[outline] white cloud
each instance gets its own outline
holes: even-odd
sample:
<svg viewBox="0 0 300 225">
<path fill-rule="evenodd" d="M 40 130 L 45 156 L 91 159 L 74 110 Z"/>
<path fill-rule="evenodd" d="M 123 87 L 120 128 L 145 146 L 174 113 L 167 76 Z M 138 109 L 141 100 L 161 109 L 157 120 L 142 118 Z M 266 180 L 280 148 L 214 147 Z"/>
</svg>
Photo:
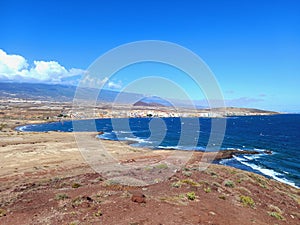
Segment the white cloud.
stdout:
<svg viewBox="0 0 300 225">
<path fill-rule="evenodd" d="M 32 66 L 29 65 L 27 61 L 23 56 L 17 55 L 10 55 L 1 49 L 0 50 L 0 81 L 27 82 L 55 83 L 77 85 L 81 78 L 84 78 L 81 82 L 82 86 L 97 88 L 102 87 L 112 89 L 121 89 L 122 85 L 121 82 L 117 82 L 110 81 L 108 77 L 98 76 L 100 77 L 92 77 L 84 70 L 75 68 L 67 69 L 55 61 L 34 61 Z"/>
<path fill-rule="evenodd" d="M 109 80 L 109 78 L 108 77 L 100 76 L 95 75 L 93 76 L 87 73 L 86 73 L 81 82 L 80 81 L 80 86 L 83 87 L 95 88 L 114 89 L 121 89 L 122 87 L 122 82 L 120 81 L 116 82 Z"/>
<path fill-rule="evenodd" d="M 26 69 L 28 66 L 26 59 L 24 57 L 17 55 L 11 55 L 5 54 L 7 53 L 0 49 L 0 76 L 11 76 L 14 74 L 16 74 Z"/>
<path fill-rule="evenodd" d="M 82 75 L 86 72 L 80 69 L 72 68 L 69 70 L 64 67 L 55 61 L 34 61 L 33 66 L 29 66 L 26 59 L 19 55 L 9 55 L 4 51 L 0 49 L 0 80 L 13 81 L 19 81 L 55 83 L 61 83 L 64 79 L 64 83 L 66 83 L 66 78 L 71 77 Z"/>
<path fill-rule="evenodd" d="M 107 84 L 110 89 L 121 89 L 122 88 L 122 84 L 121 83 L 117 83 L 110 81 L 111 82 L 107 82 L 109 83 Z"/>
</svg>

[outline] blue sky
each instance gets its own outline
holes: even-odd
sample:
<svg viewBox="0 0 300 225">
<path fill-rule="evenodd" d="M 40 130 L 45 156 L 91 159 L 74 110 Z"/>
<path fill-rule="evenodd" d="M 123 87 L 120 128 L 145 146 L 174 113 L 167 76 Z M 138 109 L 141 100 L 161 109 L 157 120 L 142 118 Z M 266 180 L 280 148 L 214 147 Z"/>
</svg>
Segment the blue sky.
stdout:
<svg viewBox="0 0 300 225">
<path fill-rule="evenodd" d="M 41 76 L 40 82 L 54 81 L 58 82 L 67 77 L 71 79 L 85 70 L 94 60 L 107 51 L 122 44 L 134 41 L 145 40 L 161 40 L 173 42 L 188 48 L 200 56 L 212 70 L 218 81 L 228 104 L 234 106 L 252 107 L 283 111 L 300 112 L 299 90 L 300 75 L 300 1 L 246 1 L 216 1 L 192 0 L 180 1 L 161 0 L 95 1 L 17 1 L 0 1 L 1 14 L 0 19 L 1 34 L 0 39 L 0 55 L 7 59 L 11 55 L 20 56 L 24 58 L 13 57 L 9 58 L 17 63 L 6 64 L 4 60 L 0 65 L 6 76 L 0 74 L 0 79 L 20 80 L 27 76 L 29 81 L 35 81 L 33 77 Z M 137 75 L 124 74 L 115 78 L 109 87 L 118 88 L 126 86 L 128 81 Z M 14 71 L 23 69 L 22 75 L 14 76 Z M 199 95 L 192 93 L 192 98 L 199 99 Z"/>
</svg>

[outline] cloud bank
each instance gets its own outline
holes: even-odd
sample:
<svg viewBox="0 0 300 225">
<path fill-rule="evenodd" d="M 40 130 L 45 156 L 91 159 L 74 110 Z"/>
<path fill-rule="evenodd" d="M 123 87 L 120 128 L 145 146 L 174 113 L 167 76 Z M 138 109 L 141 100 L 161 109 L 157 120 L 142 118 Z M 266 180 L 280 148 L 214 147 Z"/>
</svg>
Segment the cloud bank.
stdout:
<svg viewBox="0 0 300 225">
<path fill-rule="evenodd" d="M 8 82 L 19 82 L 38 83 L 61 84 L 73 85 L 77 85 L 79 81 L 83 78 L 88 81 L 87 83 L 93 84 L 94 88 L 104 85 L 105 88 L 112 89 L 122 89 L 122 82 L 114 82 L 110 80 L 106 77 L 101 80 L 88 80 L 90 76 L 82 76 L 87 75 L 87 71 L 80 69 L 75 68 L 67 69 L 55 61 L 34 61 L 31 66 L 24 57 L 19 55 L 11 55 L 0 49 L 0 81 Z"/>
<path fill-rule="evenodd" d="M 85 72 L 84 70 L 80 69 L 73 68 L 68 70 L 57 62 L 55 61 L 34 61 L 32 66 L 29 65 L 27 61 L 23 56 L 17 55 L 10 55 L 1 49 L 0 50 L 0 81 L 30 82 L 55 83 L 66 83 L 67 78 L 82 76 Z"/>
</svg>

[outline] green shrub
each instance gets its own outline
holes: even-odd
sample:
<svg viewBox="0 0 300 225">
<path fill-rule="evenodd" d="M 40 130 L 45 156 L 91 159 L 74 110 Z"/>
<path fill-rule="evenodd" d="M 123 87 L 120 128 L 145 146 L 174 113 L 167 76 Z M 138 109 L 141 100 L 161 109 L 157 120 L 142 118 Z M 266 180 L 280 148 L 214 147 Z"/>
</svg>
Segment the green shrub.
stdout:
<svg viewBox="0 0 300 225">
<path fill-rule="evenodd" d="M 229 187 L 233 188 L 235 186 L 233 181 L 229 180 L 226 180 L 224 185 L 227 187 Z"/>
<path fill-rule="evenodd" d="M 184 184 L 187 184 L 193 186 L 199 186 L 199 184 L 191 179 L 186 179 L 179 181 Z"/>
<path fill-rule="evenodd" d="M 284 218 L 280 213 L 276 212 L 268 212 L 268 213 L 270 216 L 275 218 L 279 220 L 283 220 Z"/>
<path fill-rule="evenodd" d="M 189 200 L 195 200 L 196 197 L 195 192 L 188 192 L 186 195 Z"/>
<path fill-rule="evenodd" d="M 184 171 L 182 172 L 184 176 L 190 177 L 192 174 L 192 172 L 190 171 Z"/>
<path fill-rule="evenodd" d="M 94 215 L 96 217 L 100 217 L 104 214 L 100 211 L 102 210 L 98 210 L 98 212 L 95 212 Z"/>
<path fill-rule="evenodd" d="M 170 185 L 175 188 L 180 188 L 181 186 L 181 182 L 175 182 Z"/>
<path fill-rule="evenodd" d="M 209 187 L 205 188 L 204 187 L 204 191 L 207 193 L 210 193 L 211 192 L 211 188 Z"/>
<path fill-rule="evenodd" d="M 57 194 L 55 198 L 57 200 L 64 200 L 69 198 L 69 196 L 65 194 L 60 194 L 62 193 L 58 194 Z"/>
<path fill-rule="evenodd" d="M 240 196 L 240 201 L 242 202 L 244 206 L 247 206 L 254 207 L 255 203 L 253 199 L 251 197 L 243 195 Z"/>
<path fill-rule="evenodd" d="M 166 164 L 160 164 L 155 167 L 158 169 L 167 169 L 168 167 L 168 165 Z"/>
<path fill-rule="evenodd" d="M 78 183 L 73 183 L 72 186 L 72 188 L 79 188 L 81 185 Z"/>
</svg>

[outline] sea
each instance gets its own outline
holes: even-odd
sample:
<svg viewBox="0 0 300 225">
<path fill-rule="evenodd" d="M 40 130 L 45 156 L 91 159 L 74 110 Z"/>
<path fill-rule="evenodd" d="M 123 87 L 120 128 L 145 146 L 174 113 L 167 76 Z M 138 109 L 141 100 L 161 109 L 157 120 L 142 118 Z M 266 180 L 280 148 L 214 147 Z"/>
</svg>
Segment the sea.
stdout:
<svg viewBox="0 0 300 225">
<path fill-rule="evenodd" d="M 229 150 L 231 149 L 255 151 L 260 153 L 254 155 L 248 154 L 235 156 L 232 158 L 213 162 L 215 163 L 225 165 L 260 174 L 298 188 L 300 188 L 300 114 L 278 114 L 280 115 L 262 116 L 246 116 L 230 117 L 226 118 L 226 127 L 222 144 L 220 146 L 220 150 Z M 15 128 L 20 131 L 29 132 L 39 132 L 58 131 L 62 132 L 85 131 L 95 131 L 99 132 L 98 138 L 102 139 L 120 141 L 129 141 L 130 144 L 137 147 L 145 147 L 155 149 L 173 149 L 202 151 L 206 151 L 211 136 L 212 128 L 212 121 L 217 119 L 205 118 L 122 118 L 120 119 L 105 119 L 70 121 L 63 121 L 40 124 L 26 125 Z M 265 152 L 270 150 L 272 154 Z"/>
</svg>

